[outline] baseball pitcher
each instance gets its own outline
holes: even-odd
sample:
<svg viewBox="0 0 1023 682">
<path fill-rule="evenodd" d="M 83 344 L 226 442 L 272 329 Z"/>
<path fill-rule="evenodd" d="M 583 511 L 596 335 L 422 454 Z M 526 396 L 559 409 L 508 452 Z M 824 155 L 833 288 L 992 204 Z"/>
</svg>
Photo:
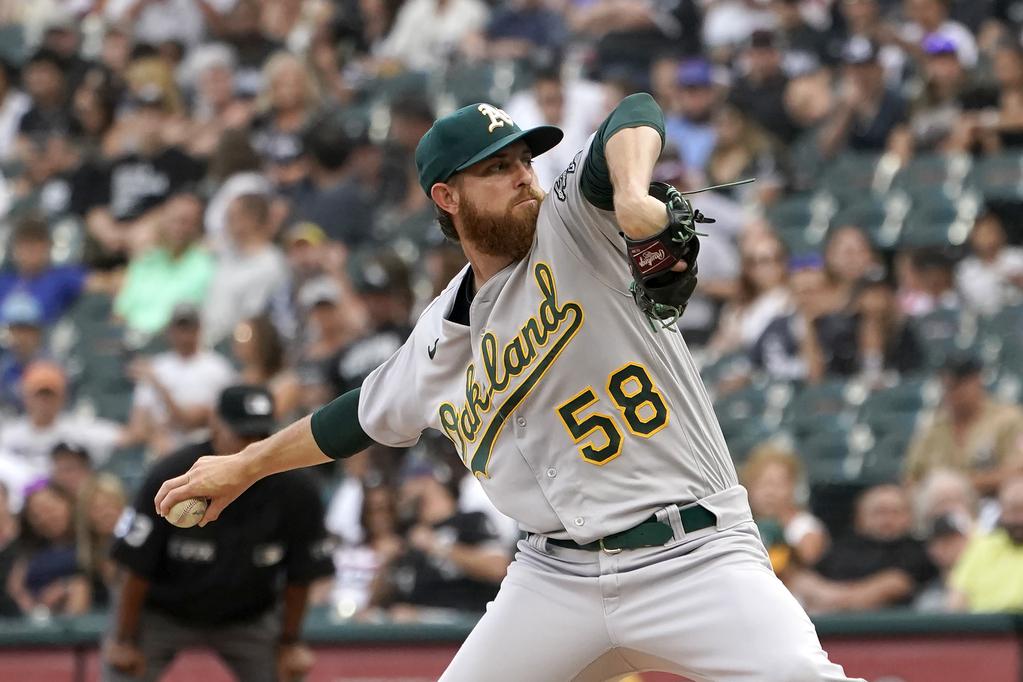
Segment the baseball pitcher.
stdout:
<svg viewBox="0 0 1023 682">
<path fill-rule="evenodd" d="M 204 523 L 212 522 L 248 485 L 270 474 L 358 453 L 373 441 L 395 447 L 411 446 L 428 427 L 446 435 L 499 510 L 516 519 L 526 534 L 498 594 L 441 679 L 446 682 L 554 682 L 615 679 L 644 669 L 671 672 L 699 681 L 806 682 L 848 680 L 840 666 L 829 661 L 806 614 L 772 572 L 709 400 L 684 341 L 674 325 L 696 284 L 700 223 L 711 222 L 671 187 L 649 182 L 663 143 L 663 114 L 650 95 L 638 93 L 619 103 L 545 195 L 537 184 L 531 160 L 559 143 L 562 133 L 549 125 L 522 131 L 504 111 L 487 103 L 465 107 L 437 121 L 417 145 L 419 183 L 435 204 L 443 233 L 463 247 L 469 264 L 424 311 L 407 342 L 357 388 L 281 432 L 232 456 L 200 459 L 188 473 L 166 481 L 154 501 L 163 515 L 178 501 L 197 496 L 212 498 Z"/>
</svg>

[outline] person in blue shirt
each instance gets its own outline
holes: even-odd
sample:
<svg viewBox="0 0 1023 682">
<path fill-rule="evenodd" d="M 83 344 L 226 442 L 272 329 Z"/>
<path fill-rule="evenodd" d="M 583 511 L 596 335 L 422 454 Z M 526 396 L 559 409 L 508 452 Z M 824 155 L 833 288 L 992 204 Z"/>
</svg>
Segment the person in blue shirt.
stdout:
<svg viewBox="0 0 1023 682">
<path fill-rule="evenodd" d="M 3 352 L 0 356 L 0 406 L 22 413 L 24 409 L 21 391 L 21 382 L 25 368 L 34 361 L 48 357 L 45 341 L 46 332 L 41 304 L 30 293 L 18 290 L 11 293 L 0 304 L 0 324 L 6 327 L 8 333 Z"/>
<path fill-rule="evenodd" d="M 0 305 L 14 292 L 18 291 L 30 293 L 42 308 L 43 321 L 48 324 L 55 322 L 71 307 L 85 288 L 87 273 L 82 267 L 70 265 L 52 265 L 50 258 L 52 243 L 49 229 L 45 222 L 37 218 L 31 217 L 22 220 L 16 228 L 12 238 L 13 269 L 0 274 Z"/>
</svg>

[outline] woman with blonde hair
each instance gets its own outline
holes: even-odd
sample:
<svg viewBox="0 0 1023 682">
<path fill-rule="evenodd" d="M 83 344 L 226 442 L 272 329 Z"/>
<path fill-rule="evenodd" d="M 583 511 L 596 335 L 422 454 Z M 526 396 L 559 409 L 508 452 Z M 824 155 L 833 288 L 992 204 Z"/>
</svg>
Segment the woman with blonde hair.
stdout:
<svg viewBox="0 0 1023 682">
<path fill-rule="evenodd" d="M 87 483 L 78 496 L 75 523 L 76 548 L 79 567 L 92 585 L 93 605 L 108 605 L 118 568 L 109 555 L 109 550 L 114 538 L 114 530 L 127 502 L 127 496 L 121 480 L 112 474 L 100 473 Z"/>
<path fill-rule="evenodd" d="M 263 68 L 264 88 L 257 101 L 257 109 L 259 113 L 253 123 L 253 145 L 263 157 L 273 157 L 278 147 L 298 145 L 301 133 L 321 104 L 321 96 L 314 77 L 304 61 L 288 51 L 279 51 L 269 58 Z"/>
<path fill-rule="evenodd" d="M 777 573 L 794 560 L 803 566 L 813 566 L 821 558 L 829 543 L 828 534 L 822 522 L 802 506 L 797 497 L 797 491 L 803 483 L 803 467 L 797 455 L 791 451 L 772 443 L 765 443 L 756 447 L 740 470 L 740 479 L 748 491 L 750 504 L 755 519 L 761 528 L 772 526 L 780 532 L 777 544 L 765 541 L 771 551 L 772 561 Z"/>
</svg>

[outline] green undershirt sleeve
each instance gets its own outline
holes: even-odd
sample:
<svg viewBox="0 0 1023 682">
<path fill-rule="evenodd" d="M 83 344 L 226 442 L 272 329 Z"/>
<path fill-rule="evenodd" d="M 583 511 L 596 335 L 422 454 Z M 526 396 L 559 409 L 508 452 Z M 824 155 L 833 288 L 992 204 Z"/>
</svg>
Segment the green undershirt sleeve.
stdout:
<svg viewBox="0 0 1023 682">
<path fill-rule="evenodd" d="M 638 93 L 624 98 L 598 129 L 582 168 L 580 178 L 580 188 L 587 201 L 595 207 L 605 210 L 614 210 L 613 189 L 605 153 L 605 146 L 612 136 L 621 129 L 645 126 L 653 128 L 660 134 L 663 148 L 665 136 L 664 119 L 663 112 L 652 96 L 646 93 Z"/>
<path fill-rule="evenodd" d="M 364 431 L 359 421 L 358 412 L 359 399 L 361 388 L 357 388 L 343 394 L 313 413 L 311 419 L 311 428 L 313 437 L 317 445 L 323 453 L 334 459 L 346 458 L 364 450 L 375 442 Z"/>
</svg>

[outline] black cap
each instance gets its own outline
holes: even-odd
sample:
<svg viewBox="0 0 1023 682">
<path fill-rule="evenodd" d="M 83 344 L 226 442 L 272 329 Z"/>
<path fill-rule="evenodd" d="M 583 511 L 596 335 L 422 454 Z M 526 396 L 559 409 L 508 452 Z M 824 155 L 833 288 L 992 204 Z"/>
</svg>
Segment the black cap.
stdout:
<svg viewBox="0 0 1023 682">
<path fill-rule="evenodd" d="M 968 523 L 959 515 L 948 513 L 940 516 L 934 519 L 928 531 L 927 537 L 932 540 L 955 535 L 966 535 L 968 532 Z"/>
<path fill-rule="evenodd" d="M 772 48 L 776 47 L 775 32 L 765 29 L 759 29 L 753 31 L 749 39 L 749 47 L 754 49 Z"/>
<path fill-rule="evenodd" d="M 392 253 L 384 252 L 369 257 L 359 264 L 355 270 L 353 278 L 353 284 L 356 290 L 361 293 L 407 292 L 411 291 L 411 279 L 408 267 L 401 258 Z"/>
<path fill-rule="evenodd" d="M 950 354 L 946 359 L 945 365 L 942 370 L 942 374 L 951 379 L 955 380 L 959 380 L 971 377 L 981 373 L 983 370 L 983 364 L 979 358 L 973 353 L 969 351 L 960 351 Z"/>
<path fill-rule="evenodd" d="M 217 414 L 236 435 L 243 437 L 266 437 L 273 433 L 275 427 L 273 395 L 264 387 L 252 385 L 235 385 L 224 389 L 220 396 L 217 408 Z"/>
</svg>

